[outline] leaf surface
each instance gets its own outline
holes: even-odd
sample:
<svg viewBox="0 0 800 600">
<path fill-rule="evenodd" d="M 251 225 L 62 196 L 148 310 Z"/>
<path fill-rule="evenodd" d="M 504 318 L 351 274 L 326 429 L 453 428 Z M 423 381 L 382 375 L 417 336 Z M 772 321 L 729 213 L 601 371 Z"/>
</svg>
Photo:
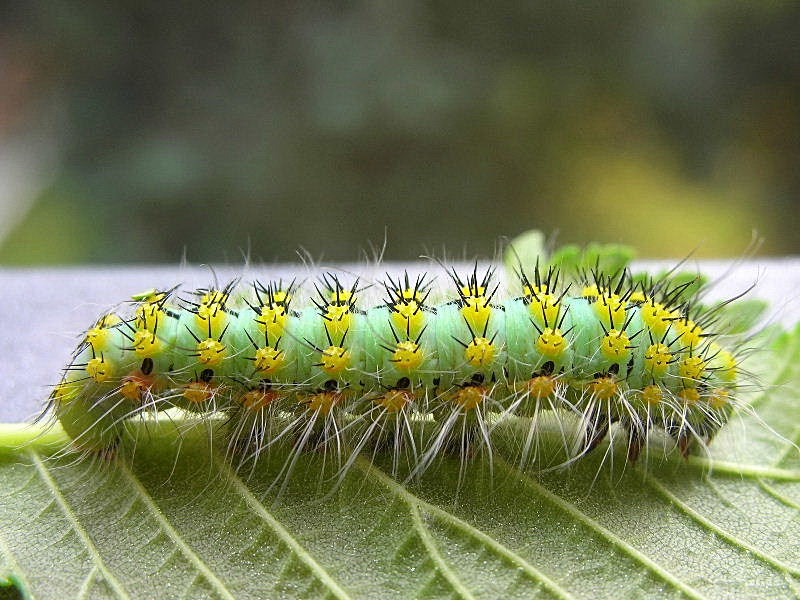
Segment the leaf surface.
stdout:
<svg viewBox="0 0 800 600">
<path fill-rule="evenodd" d="M 800 596 L 800 460 L 794 444 L 800 435 L 800 408 L 796 391 L 800 376 L 800 330 L 783 336 L 749 362 L 762 379 L 749 398 L 759 417 L 746 410 L 718 436 L 708 457 L 660 460 L 652 447 L 646 465 L 625 466 L 621 453 L 604 448 L 569 469 L 540 474 L 523 472 L 497 454 L 490 469 L 485 459 L 462 466 L 457 459 L 446 460 L 419 482 L 404 486 L 389 476 L 381 459 L 360 458 L 335 492 L 326 481 L 331 468 L 320 455 L 302 455 L 286 487 L 272 485 L 286 458 L 275 453 L 252 470 L 237 471 L 207 443 L 212 424 L 186 430 L 169 422 L 142 424 L 148 430 L 133 456 L 110 462 L 77 461 L 57 453 L 66 440 L 55 430 L 28 444 L 19 443 L 38 433 L 7 425 L 0 432 L 0 579 L 13 587 L 0 588 L 0 598 L 13 597 L 15 587 L 25 598 L 51 598 L 467 598 L 791 598 Z"/>
</svg>

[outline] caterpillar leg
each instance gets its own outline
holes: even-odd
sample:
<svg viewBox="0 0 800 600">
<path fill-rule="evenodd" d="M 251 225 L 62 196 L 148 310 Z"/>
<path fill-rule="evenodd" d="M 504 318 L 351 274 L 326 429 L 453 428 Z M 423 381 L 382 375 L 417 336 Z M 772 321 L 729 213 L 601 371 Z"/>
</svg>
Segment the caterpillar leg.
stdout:
<svg viewBox="0 0 800 600">
<path fill-rule="evenodd" d="M 263 380 L 250 389 L 246 389 L 237 396 L 228 413 L 228 449 L 230 453 L 242 454 L 248 452 L 253 452 L 257 455 L 262 449 L 266 448 L 276 436 L 276 429 L 281 420 L 279 414 L 281 402 L 287 394 L 267 380 Z"/>
<path fill-rule="evenodd" d="M 585 441 L 580 453 L 585 455 L 590 453 L 598 447 L 606 437 L 610 427 L 617 419 L 603 410 L 599 407 L 595 407 L 590 409 L 586 419 L 584 439 Z"/>
<path fill-rule="evenodd" d="M 646 443 L 647 437 L 647 431 L 634 426 L 629 425 L 627 428 L 628 432 L 627 461 L 631 464 L 635 464 L 640 456 L 642 450 Z"/>
</svg>

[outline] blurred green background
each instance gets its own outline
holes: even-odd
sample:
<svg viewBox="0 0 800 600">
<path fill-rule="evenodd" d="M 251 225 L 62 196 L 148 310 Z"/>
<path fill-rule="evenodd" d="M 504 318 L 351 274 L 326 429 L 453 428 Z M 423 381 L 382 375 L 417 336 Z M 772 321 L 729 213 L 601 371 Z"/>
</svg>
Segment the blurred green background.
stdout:
<svg viewBox="0 0 800 600">
<path fill-rule="evenodd" d="M 754 230 L 765 238 L 761 254 L 800 253 L 797 212 L 800 195 L 800 3 L 792 2 L 348 2 L 270 2 L 192 3 L 152 1 L 77 2 L 30 0 L 0 3 L 0 264 L 179 261 L 240 262 L 243 250 L 259 261 L 292 260 L 298 246 L 325 260 L 353 260 L 370 241 L 380 246 L 387 231 L 386 258 L 410 260 L 425 252 L 492 255 L 500 238 L 532 228 L 559 232 L 559 242 L 616 241 L 635 244 L 644 256 L 676 258 L 696 248 L 699 256 L 734 256 L 743 253 Z"/>
</svg>

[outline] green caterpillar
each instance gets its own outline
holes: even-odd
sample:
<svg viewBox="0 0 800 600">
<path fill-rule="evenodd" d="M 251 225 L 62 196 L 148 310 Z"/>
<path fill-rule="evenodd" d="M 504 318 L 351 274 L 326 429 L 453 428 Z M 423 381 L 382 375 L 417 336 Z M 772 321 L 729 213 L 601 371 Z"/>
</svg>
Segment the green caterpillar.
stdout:
<svg viewBox="0 0 800 600">
<path fill-rule="evenodd" d="M 636 461 L 652 430 L 664 431 L 686 455 L 694 444 L 707 444 L 728 419 L 737 400 L 739 360 L 725 331 L 713 331 L 717 310 L 698 305 L 696 280 L 633 278 L 626 269 L 604 274 L 599 268 L 566 279 L 554 265 L 541 269 L 537 261 L 529 278 L 521 264 L 514 269 L 520 292 L 502 298 L 494 269 L 462 275 L 450 270 L 451 293 L 435 292 L 429 276 L 390 278 L 367 287 L 357 280 L 345 285 L 338 275 L 327 273 L 311 286 L 273 282 L 232 283 L 179 295 L 178 289 L 150 290 L 137 296 L 130 314 L 105 314 L 88 330 L 50 398 L 51 411 L 78 448 L 94 453 L 111 452 L 126 435 L 126 424 L 131 418 L 171 408 L 207 415 L 224 415 L 230 448 L 255 457 L 283 438 L 297 450 L 349 446 L 359 450 L 390 445 L 410 452 L 417 470 L 424 470 L 436 456 L 452 448 L 491 447 L 496 424 L 510 418 L 522 423 L 524 454 L 528 454 L 543 426 L 542 414 L 578 421 L 577 446 L 569 450 L 575 458 L 595 448 L 615 423 L 626 433 L 628 460 Z"/>
</svg>

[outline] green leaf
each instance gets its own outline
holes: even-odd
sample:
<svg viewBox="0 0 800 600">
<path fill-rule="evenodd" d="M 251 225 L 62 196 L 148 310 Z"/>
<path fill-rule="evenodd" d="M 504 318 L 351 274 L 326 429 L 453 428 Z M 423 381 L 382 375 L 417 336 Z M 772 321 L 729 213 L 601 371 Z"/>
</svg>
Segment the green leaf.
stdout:
<svg viewBox="0 0 800 600">
<path fill-rule="evenodd" d="M 590 243 L 585 247 L 580 263 L 578 267 L 584 270 L 597 269 L 601 272 L 611 274 L 620 272 L 624 268 L 628 266 L 635 256 L 635 252 L 633 248 L 629 246 L 616 244 L 606 244 Z"/>
<path fill-rule="evenodd" d="M 708 277 L 700 273 L 686 272 L 671 273 L 670 271 L 664 271 L 654 276 L 647 272 L 642 272 L 633 274 L 632 279 L 634 283 L 643 283 L 648 287 L 654 283 L 668 281 L 668 284 L 664 288 L 676 303 L 685 300 L 690 300 L 696 296 L 708 283 Z"/>
<path fill-rule="evenodd" d="M 544 272 L 550 266 L 557 267 L 566 277 L 573 277 L 599 267 L 599 272 L 610 273 L 617 273 L 629 265 L 635 256 L 634 248 L 625 245 L 589 243 L 585 248 L 575 245 L 565 245 L 555 249 L 549 256 L 544 234 L 537 230 L 530 230 L 513 239 L 504 252 L 504 264 L 509 280 L 516 280 L 515 274 L 521 265 L 529 272 L 537 263 Z"/>
<path fill-rule="evenodd" d="M 285 489 L 270 487 L 287 456 L 272 453 L 254 469 L 237 472 L 207 444 L 210 422 L 186 431 L 186 423 L 142 423 L 143 438 L 133 457 L 109 462 L 80 462 L 55 454 L 65 441 L 57 429 L 22 448 L 19 443 L 41 432 L 7 425 L 0 432 L 0 576 L 14 581 L 29 598 L 579 598 L 797 598 L 800 594 L 800 458 L 793 442 L 800 433 L 797 386 L 800 381 L 800 330 L 782 336 L 749 362 L 762 379 L 762 389 L 748 396 L 759 417 L 747 410 L 720 433 L 709 455 L 659 461 L 653 448 L 646 465 L 625 466 L 621 452 L 604 454 L 603 448 L 570 469 L 539 474 L 522 472 L 496 454 L 491 470 L 484 459 L 461 466 L 457 459 L 446 460 L 420 482 L 405 486 L 388 476 L 381 455 L 373 463 L 361 457 L 335 492 L 323 478 L 332 474 L 322 455 L 302 455 Z"/>
<path fill-rule="evenodd" d="M 545 236 L 541 231 L 535 230 L 529 230 L 513 239 L 505 250 L 503 258 L 506 272 L 509 276 L 509 280 L 516 280 L 511 275 L 517 272 L 520 264 L 529 269 L 538 262 L 543 265 L 548 261 Z"/>
<path fill-rule="evenodd" d="M 752 330 L 763 316 L 768 308 L 768 302 L 757 299 L 747 299 L 745 300 L 739 300 L 726 304 L 720 303 L 719 308 L 713 307 L 716 318 L 715 329 L 733 335 L 745 333 Z"/>
</svg>

